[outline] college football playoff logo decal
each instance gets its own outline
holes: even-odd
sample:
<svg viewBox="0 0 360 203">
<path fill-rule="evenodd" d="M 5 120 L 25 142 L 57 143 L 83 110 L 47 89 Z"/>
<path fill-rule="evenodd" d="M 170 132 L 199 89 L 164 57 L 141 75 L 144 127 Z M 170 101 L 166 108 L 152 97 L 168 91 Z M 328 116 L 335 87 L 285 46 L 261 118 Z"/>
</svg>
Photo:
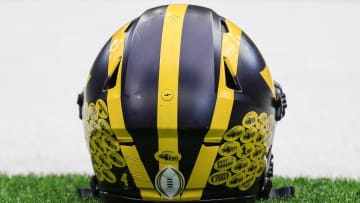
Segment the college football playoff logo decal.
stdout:
<svg viewBox="0 0 360 203">
<path fill-rule="evenodd" d="M 158 172 L 155 178 L 155 182 L 156 190 L 167 199 L 173 199 L 184 190 L 185 182 L 185 180 L 181 172 L 171 167 L 167 167 Z"/>
</svg>

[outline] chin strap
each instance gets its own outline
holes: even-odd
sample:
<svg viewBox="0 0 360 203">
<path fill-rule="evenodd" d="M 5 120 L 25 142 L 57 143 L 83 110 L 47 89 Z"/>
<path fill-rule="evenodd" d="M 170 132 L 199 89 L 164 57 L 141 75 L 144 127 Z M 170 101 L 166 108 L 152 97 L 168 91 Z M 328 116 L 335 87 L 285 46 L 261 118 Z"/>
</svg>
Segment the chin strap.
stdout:
<svg viewBox="0 0 360 203">
<path fill-rule="evenodd" d="M 271 152 L 271 148 L 269 153 L 270 157 L 268 159 L 268 164 L 269 162 L 268 168 L 267 175 L 264 179 L 263 187 L 261 192 L 260 193 L 259 197 L 265 199 L 274 198 L 283 198 L 294 197 L 295 193 L 295 188 L 292 186 L 287 186 L 275 189 L 273 187 L 271 178 L 273 177 L 273 155 Z"/>
<path fill-rule="evenodd" d="M 274 198 L 279 198 L 294 197 L 295 192 L 295 188 L 292 186 L 283 187 L 276 189 L 272 188 L 272 183 L 271 178 L 265 178 L 264 185 L 263 189 L 260 195 L 260 197 L 265 199 Z M 78 187 L 77 192 L 80 198 L 97 197 L 99 196 L 99 190 L 97 185 L 97 181 L 95 176 L 91 176 L 90 184 L 91 188 L 79 188 Z"/>
<path fill-rule="evenodd" d="M 95 176 L 92 176 L 90 182 L 90 187 L 92 188 L 79 188 L 78 187 L 77 192 L 79 196 L 79 197 L 83 198 L 92 197 L 98 197 L 99 195 L 99 191 L 96 178 Z"/>
<path fill-rule="evenodd" d="M 263 187 L 259 195 L 259 197 L 264 199 L 273 198 L 277 198 L 294 197 L 295 192 L 295 188 L 292 186 L 283 187 L 276 189 L 273 188 L 271 179 L 273 176 L 273 155 L 271 152 L 271 148 L 269 151 L 268 164 L 269 162 L 268 169 L 266 175 L 265 179 L 264 177 Z M 273 105 L 275 108 L 275 119 L 276 121 L 280 121 L 285 115 L 285 109 L 287 108 L 287 104 L 286 95 L 282 89 L 280 84 L 278 82 L 274 81 L 274 85 L 276 94 L 276 97 L 273 101 Z"/>
<path fill-rule="evenodd" d="M 276 189 L 271 189 L 270 193 L 269 194 L 269 198 L 279 198 L 290 197 L 294 197 L 295 192 L 295 188 L 292 186 L 286 186 L 288 187 L 283 187 Z"/>
<path fill-rule="evenodd" d="M 275 189 L 273 188 L 271 179 L 269 178 L 265 178 L 265 184 L 262 191 L 260 195 L 260 197 L 264 199 L 275 198 L 283 198 L 294 197 L 295 193 L 295 188 L 292 186 L 288 186 Z"/>
<path fill-rule="evenodd" d="M 93 197 L 94 197 L 93 193 L 92 193 L 91 189 L 87 188 L 79 188 L 78 187 L 77 192 L 80 198 Z"/>
</svg>

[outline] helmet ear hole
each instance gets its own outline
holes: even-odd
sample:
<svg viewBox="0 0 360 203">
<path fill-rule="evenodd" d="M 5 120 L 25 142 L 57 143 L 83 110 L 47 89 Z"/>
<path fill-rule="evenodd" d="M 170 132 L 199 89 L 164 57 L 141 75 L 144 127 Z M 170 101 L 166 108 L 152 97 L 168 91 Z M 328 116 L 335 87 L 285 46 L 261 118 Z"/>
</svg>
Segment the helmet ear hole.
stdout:
<svg viewBox="0 0 360 203">
<path fill-rule="evenodd" d="M 105 91 L 109 89 L 111 89 L 115 87 L 118 73 L 119 69 L 119 65 L 120 65 L 121 60 L 120 58 L 119 62 L 116 67 L 112 74 L 110 76 L 109 75 L 105 81 L 103 90 L 105 90 Z"/>
<path fill-rule="evenodd" d="M 224 33 L 228 33 L 229 31 L 228 27 L 225 21 L 225 19 L 221 19 L 220 22 L 221 20 L 221 31 Z"/>
<path fill-rule="evenodd" d="M 124 31 L 126 34 L 128 32 L 133 25 L 134 23 L 137 19 L 136 19 L 132 21 L 131 21 L 129 25 L 128 25 Z"/>
</svg>

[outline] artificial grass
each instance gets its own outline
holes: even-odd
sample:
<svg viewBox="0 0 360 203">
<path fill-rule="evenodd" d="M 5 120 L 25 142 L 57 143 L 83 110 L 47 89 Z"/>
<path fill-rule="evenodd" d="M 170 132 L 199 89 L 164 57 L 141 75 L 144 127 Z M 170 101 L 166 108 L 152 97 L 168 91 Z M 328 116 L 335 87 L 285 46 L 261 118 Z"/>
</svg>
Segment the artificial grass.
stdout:
<svg viewBox="0 0 360 203">
<path fill-rule="evenodd" d="M 295 198 L 279 199 L 272 199 L 265 201 L 259 201 L 262 202 L 313 202 L 326 203 L 324 202 L 339 203 L 347 202 L 356 203 L 360 203 L 360 181 L 349 179 L 337 179 L 321 178 L 313 179 L 302 177 L 292 179 L 279 177 L 275 177 L 273 181 L 275 188 L 286 186 L 295 186 Z"/>
<path fill-rule="evenodd" d="M 0 203 L 13 202 L 40 202 L 63 202 L 67 203 L 78 202 L 100 202 L 96 199 L 90 198 L 81 199 L 77 196 L 76 189 L 80 187 L 89 187 L 89 176 L 83 175 L 75 175 L 48 175 L 44 176 L 38 175 L 18 175 L 14 176 L 0 175 Z M 328 178 L 311 179 L 302 177 L 293 179 L 288 178 L 276 177 L 274 180 L 274 187 L 288 186 L 290 185 L 295 186 L 295 198 L 279 199 L 272 199 L 265 201 L 258 201 L 261 202 L 345 202 L 360 202 L 360 181 L 345 179 L 326 179 Z"/>
</svg>

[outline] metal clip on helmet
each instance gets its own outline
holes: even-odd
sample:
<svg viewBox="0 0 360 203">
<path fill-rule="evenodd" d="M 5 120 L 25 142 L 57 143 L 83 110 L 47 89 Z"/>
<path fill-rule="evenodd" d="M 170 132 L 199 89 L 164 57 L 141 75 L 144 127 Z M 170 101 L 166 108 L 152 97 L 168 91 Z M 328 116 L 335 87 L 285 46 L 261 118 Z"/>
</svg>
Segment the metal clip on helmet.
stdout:
<svg viewBox="0 0 360 203">
<path fill-rule="evenodd" d="M 78 102 L 95 175 L 91 180 L 92 190 L 80 189 L 81 194 L 97 195 L 108 201 L 141 201 L 145 202 L 170 201 L 194 201 L 205 202 L 238 201 L 251 202 L 258 198 L 266 198 L 270 196 L 293 196 L 293 188 L 271 189 L 272 165 L 272 146 L 275 123 L 284 116 L 286 105 L 285 95 L 278 84 L 273 82 L 269 70 L 256 46 L 242 30 L 230 21 L 207 8 L 190 5 L 169 5 L 154 8 L 146 11 L 140 16 L 118 30 L 105 45 L 94 62 L 83 93 L 79 95 Z"/>
</svg>

